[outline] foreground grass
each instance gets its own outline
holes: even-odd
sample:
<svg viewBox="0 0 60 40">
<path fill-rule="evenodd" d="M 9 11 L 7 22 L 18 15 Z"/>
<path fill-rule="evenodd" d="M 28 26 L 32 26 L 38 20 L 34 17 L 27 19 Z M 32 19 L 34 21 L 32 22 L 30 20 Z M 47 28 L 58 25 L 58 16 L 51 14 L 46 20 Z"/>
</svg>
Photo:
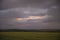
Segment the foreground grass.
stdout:
<svg viewBox="0 0 60 40">
<path fill-rule="evenodd" d="M 0 40 L 60 40 L 60 33 L 56 32 L 0 32 Z"/>
</svg>

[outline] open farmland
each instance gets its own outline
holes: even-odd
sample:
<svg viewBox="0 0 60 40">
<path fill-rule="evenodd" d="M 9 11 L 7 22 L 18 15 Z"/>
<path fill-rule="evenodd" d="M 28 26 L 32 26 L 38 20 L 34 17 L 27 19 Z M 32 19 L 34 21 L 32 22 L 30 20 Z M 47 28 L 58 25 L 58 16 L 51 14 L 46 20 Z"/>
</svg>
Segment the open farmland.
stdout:
<svg viewBox="0 0 60 40">
<path fill-rule="evenodd" d="M 60 32 L 0 32 L 0 40 L 60 40 Z"/>
</svg>

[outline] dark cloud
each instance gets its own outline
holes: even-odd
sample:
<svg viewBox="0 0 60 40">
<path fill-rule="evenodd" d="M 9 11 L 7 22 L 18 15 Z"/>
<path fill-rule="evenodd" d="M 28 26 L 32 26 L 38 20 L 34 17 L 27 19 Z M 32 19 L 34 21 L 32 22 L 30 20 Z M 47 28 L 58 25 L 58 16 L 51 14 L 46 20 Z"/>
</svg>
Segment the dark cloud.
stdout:
<svg viewBox="0 0 60 40">
<path fill-rule="evenodd" d="M 60 29 L 60 24 L 59 26 L 60 22 L 60 0 L 0 0 L 1 5 L 0 3 L 0 10 L 1 8 L 0 13 L 0 27 L 1 25 L 0 29 L 9 29 L 13 28 L 20 29 Z M 44 15 L 44 19 L 36 20 L 27 20 L 29 21 L 25 20 L 23 23 L 23 21 L 21 22 L 16 20 L 16 18 L 26 18 L 30 16 L 39 16 L 43 17 Z M 48 16 L 45 16 L 46 15 Z"/>
<path fill-rule="evenodd" d="M 54 2 L 57 2 L 55 0 L 2 0 L 1 7 L 2 7 L 2 11 L 4 9 L 16 8 L 16 7 L 27 7 L 29 4 L 31 7 L 33 7 L 33 8 L 40 8 L 41 7 L 41 8 L 48 8 L 55 3 Z M 53 4 L 52 4 L 53 3 Z"/>
<path fill-rule="evenodd" d="M 58 7 L 54 9 L 55 8 L 50 8 L 49 13 L 48 14 L 53 16 L 52 21 L 56 22 L 54 21 L 59 22 L 60 22 L 60 1 L 58 0 L 57 0 L 56 5 L 54 5 Z M 59 1 L 59 2 L 58 3 L 58 1 Z"/>
</svg>

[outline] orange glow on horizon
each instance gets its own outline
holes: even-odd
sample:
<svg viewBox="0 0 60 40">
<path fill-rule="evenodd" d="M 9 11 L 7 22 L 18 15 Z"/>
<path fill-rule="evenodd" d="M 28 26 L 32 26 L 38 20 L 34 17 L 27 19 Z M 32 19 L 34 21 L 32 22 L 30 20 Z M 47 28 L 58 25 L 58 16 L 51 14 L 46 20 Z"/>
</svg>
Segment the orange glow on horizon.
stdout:
<svg viewBox="0 0 60 40">
<path fill-rule="evenodd" d="M 29 16 L 29 19 L 41 19 L 41 17 L 39 16 Z"/>
<path fill-rule="evenodd" d="M 30 20 L 35 20 L 39 19 L 43 19 L 47 16 L 30 16 L 26 18 L 16 18 L 16 20 L 20 21 L 27 20 L 25 19 Z"/>
<path fill-rule="evenodd" d="M 16 18 L 16 20 L 21 21 L 25 19 L 22 18 Z"/>
</svg>

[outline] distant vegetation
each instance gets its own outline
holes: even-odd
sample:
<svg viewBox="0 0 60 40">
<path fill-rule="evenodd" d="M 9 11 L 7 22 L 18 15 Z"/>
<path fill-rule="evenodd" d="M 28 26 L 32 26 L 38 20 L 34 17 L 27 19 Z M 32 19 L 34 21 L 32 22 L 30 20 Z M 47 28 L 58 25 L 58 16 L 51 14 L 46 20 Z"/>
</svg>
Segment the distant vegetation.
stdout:
<svg viewBox="0 0 60 40">
<path fill-rule="evenodd" d="M 10 32 L 8 31 L 13 32 L 15 31 L 16 32 L 60 32 L 60 30 L 54 29 L 42 29 L 38 30 L 34 29 L 36 30 L 32 29 L 7 29 L 5 30 L 0 30 L 0 32 Z"/>
</svg>

